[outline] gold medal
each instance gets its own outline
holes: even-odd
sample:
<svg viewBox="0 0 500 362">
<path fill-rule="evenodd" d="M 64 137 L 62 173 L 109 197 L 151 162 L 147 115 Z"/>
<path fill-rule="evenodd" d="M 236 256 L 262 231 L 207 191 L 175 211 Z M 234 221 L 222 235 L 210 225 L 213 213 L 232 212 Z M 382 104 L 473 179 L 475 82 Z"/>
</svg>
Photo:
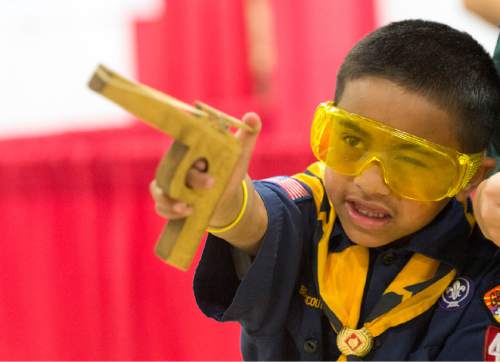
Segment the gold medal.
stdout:
<svg viewBox="0 0 500 362">
<path fill-rule="evenodd" d="M 364 327 L 360 329 L 353 329 L 344 327 L 337 336 L 337 346 L 341 353 L 345 355 L 354 355 L 360 357 L 362 357 L 369 353 L 372 348 L 373 344 L 373 338 L 369 330 Z"/>
</svg>

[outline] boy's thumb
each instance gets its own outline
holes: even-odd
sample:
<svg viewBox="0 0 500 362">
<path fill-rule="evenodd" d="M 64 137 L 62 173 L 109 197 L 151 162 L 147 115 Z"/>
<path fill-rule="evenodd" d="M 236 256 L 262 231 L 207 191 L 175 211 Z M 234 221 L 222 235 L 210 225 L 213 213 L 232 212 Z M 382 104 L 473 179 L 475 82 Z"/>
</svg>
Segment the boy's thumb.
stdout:
<svg viewBox="0 0 500 362">
<path fill-rule="evenodd" d="M 236 138 L 240 141 L 243 148 L 243 157 L 251 158 L 250 157 L 262 127 L 262 123 L 260 118 L 257 114 L 253 112 L 249 112 L 244 115 L 241 120 L 245 124 L 252 130 L 248 130 L 244 128 L 239 129 L 236 134 Z"/>
</svg>

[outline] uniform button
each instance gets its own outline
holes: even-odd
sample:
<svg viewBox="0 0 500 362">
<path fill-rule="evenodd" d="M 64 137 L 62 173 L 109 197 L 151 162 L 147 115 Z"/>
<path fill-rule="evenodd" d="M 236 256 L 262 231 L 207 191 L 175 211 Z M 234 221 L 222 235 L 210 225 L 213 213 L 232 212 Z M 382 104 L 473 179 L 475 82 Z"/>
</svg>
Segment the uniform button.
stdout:
<svg viewBox="0 0 500 362">
<path fill-rule="evenodd" d="M 384 254 L 382 258 L 382 261 L 384 265 L 389 265 L 393 263 L 397 258 L 396 254 L 392 252 L 388 252 Z"/>
<path fill-rule="evenodd" d="M 304 348 L 305 352 L 310 353 L 315 353 L 318 347 L 318 341 L 315 339 L 310 338 L 312 339 L 307 339 L 304 343 Z"/>
</svg>

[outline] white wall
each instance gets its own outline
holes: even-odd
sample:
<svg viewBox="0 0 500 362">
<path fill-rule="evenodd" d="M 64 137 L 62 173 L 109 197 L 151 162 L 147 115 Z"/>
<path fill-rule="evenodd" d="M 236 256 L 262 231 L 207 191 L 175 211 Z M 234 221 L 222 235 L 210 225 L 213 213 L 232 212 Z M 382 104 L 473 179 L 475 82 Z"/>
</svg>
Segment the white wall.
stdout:
<svg viewBox="0 0 500 362">
<path fill-rule="evenodd" d="M 129 118 L 124 112 L 86 88 L 86 83 L 98 63 L 104 63 L 113 69 L 133 77 L 132 18 L 153 16 L 161 10 L 162 0 L 0 0 L 0 138 L 21 135 L 110 126 L 126 124 Z"/>
<path fill-rule="evenodd" d="M 150 18 L 162 13 L 163 0 L 0 0 L 0 138 L 31 134 L 58 132 L 67 130 L 114 126 L 127 124 L 129 117 L 122 110 L 86 89 L 86 83 L 97 63 L 103 63 L 126 75 L 134 77 L 132 29 L 132 20 L 137 17 Z M 407 18 L 422 18 L 440 21 L 469 32 L 484 45 L 487 50 L 492 51 L 496 41 L 497 30 L 463 9 L 461 0 L 375 0 L 379 24 Z"/>
<path fill-rule="evenodd" d="M 477 16 L 467 11 L 462 4 L 462 0 L 375 0 L 378 23 L 381 25 L 387 24 L 388 22 L 406 19 L 419 19 L 432 20 L 444 23 L 462 31 L 466 31 L 482 44 L 485 49 L 492 54 L 495 46 L 498 33 L 498 29 L 487 23 Z"/>
</svg>

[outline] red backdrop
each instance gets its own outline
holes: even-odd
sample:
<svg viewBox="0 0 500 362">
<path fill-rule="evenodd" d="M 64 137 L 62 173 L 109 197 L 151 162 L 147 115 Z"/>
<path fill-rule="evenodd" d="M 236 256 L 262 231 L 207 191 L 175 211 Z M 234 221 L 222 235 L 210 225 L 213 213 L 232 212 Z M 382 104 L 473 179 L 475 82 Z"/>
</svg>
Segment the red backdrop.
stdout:
<svg viewBox="0 0 500 362">
<path fill-rule="evenodd" d="M 69 360 L 108 359 L 219 360 L 240 359 L 238 326 L 218 324 L 204 317 L 196 308 L 191 289 L 194 268 L 185 274 L 165 265 L 153 255 L 153 246 L 164 222 L 155 213 L 148 192 L 148 185 L 158 161 L 169 143 L 165 137 L 138 124 L 127 129 L 69 133 L 64 135 L 0 141 L 0 227 L 2 231 L 0 264 L 0 359 L 62 359 Z M 265 99 L 253 93 L 252 75 L 248 63 L 248 48 L 242 0 L 172 0 L 167 2 L 166 11 L 154 21 L 135 23 L 137 59 L 139 79 L 184 100 L 202 99 L 237 116 L 248 110 L 257 110 L 262 114 L 265 126 L 250 171 L 251 176 L 258 178 L 299 171 L 312 160 L 307 146 L 309 121 L 315 105 L 333 94 L 335 73 L 348 48 L 374 26 L 371 0 L 346 1 L 338 0 L 271 0 L 274 17 L 277 63 L 272 74 L 269 92 Z"/>
</svg>

